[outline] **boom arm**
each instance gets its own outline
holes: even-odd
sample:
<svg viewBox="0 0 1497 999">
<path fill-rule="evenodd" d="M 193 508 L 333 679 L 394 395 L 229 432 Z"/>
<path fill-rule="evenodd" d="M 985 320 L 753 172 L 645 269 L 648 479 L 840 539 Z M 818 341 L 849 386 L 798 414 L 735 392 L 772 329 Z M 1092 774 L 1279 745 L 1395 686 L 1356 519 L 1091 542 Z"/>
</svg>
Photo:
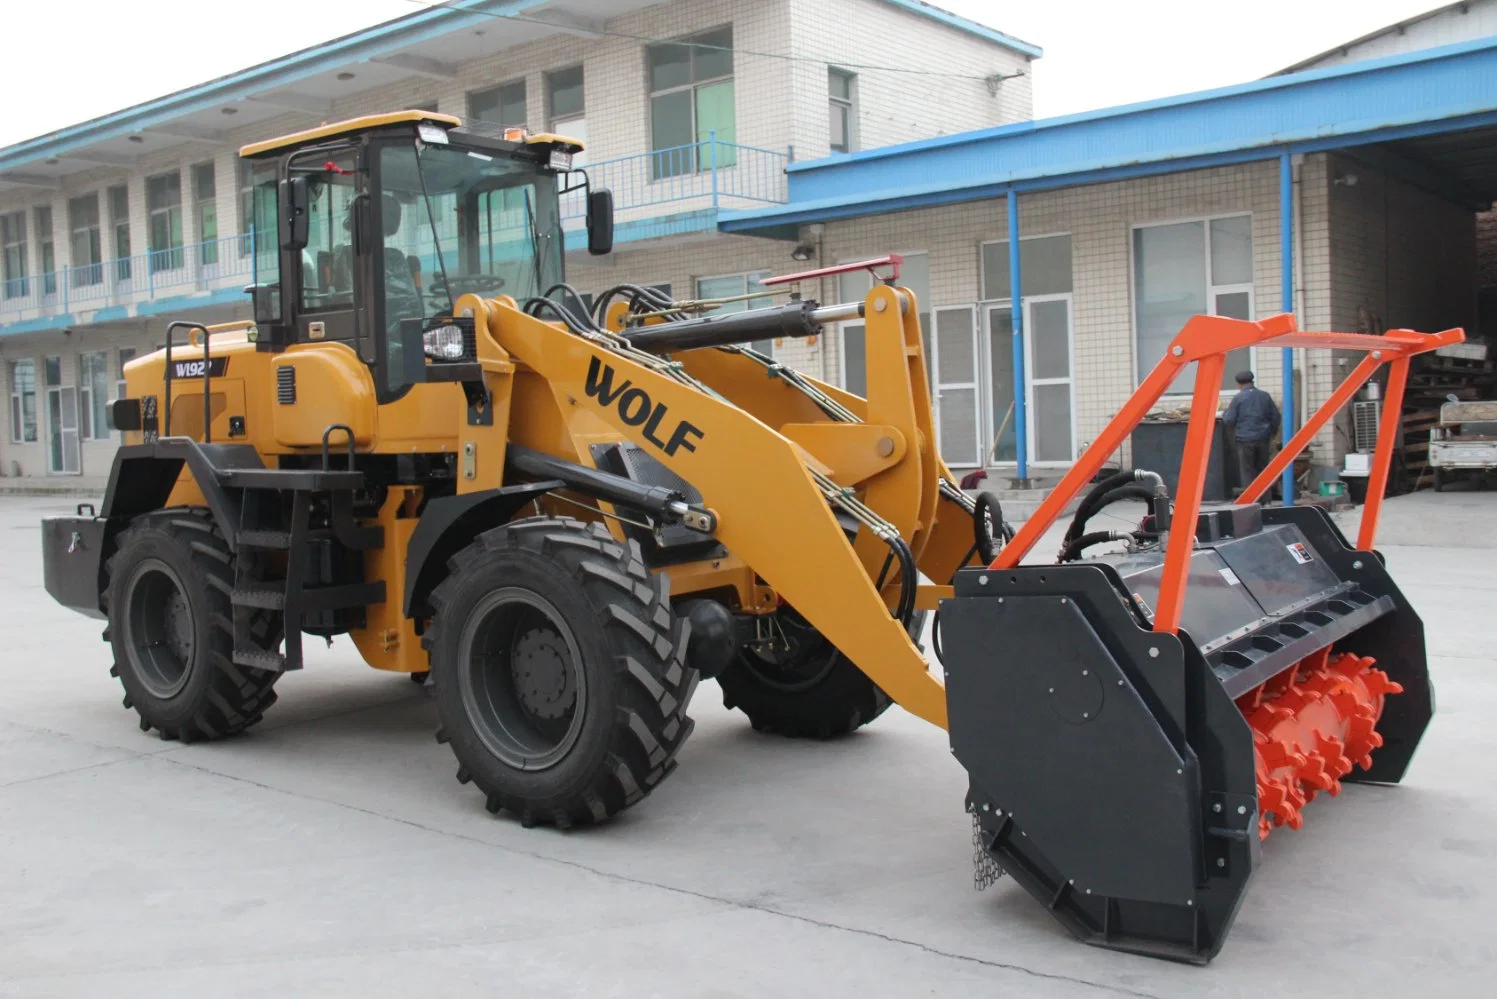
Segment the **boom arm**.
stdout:
<svg viewBox="0 0 1497 999">
<path fill-rule="evenodd" d="M 584 338 L 490 301 L 476 315 L 479 356 L 512 357 L 547 380 L 565 421 L 588 414 L 612 427 L 697 488 L 718 517 L 717 537 L 895 700 L 912 713 L 943 727 L 947 716 L 944 690 L 899 622 L 894 619 L 832 513 L 816 479 L 796 444 L 739 407 L 636 361 L 601 338 Z M 892 289 L 877 289 L 875 294 L 896 294 Z"/>
</svg>

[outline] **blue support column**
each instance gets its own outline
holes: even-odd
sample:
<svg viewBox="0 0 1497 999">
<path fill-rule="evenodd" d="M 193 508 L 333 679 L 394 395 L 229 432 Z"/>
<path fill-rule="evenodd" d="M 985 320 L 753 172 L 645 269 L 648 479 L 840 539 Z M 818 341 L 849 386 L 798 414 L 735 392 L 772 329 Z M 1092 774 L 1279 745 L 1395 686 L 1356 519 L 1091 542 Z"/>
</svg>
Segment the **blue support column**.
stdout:
<svg viewBox="0 0 1497 999">
<path fill-rule="evenodd" d="M 1280 158 L 1281 262 L 1281 312 L 1294 312 L 1293 227 L 1293 173 L 1290 153 L 1286 149 Z M 1282 386 L 1282 443 L 1288 443 L 1296 428 L 1295 408 L 1294 361 L 1292 348 L 1283 348 L 1281 352 Z M 1281 486 L 1284 506 L 1289 506 L 1294 504 L 1294 470 L 1292 462 L 1284 471 Z"/>
<path fill-rule="evenodd" d="M 1022 482 L 1028 480 L 1026 378 L 1025 374 L 1023 334 L 1023 319 L 1018 202 L 1017 192 L 1011 188 L 1007 194 L 1007 218 L 1009 239 L 1012 333 L 1012 357 L 1017 470 L 1016 478 Z"/>
</svg>

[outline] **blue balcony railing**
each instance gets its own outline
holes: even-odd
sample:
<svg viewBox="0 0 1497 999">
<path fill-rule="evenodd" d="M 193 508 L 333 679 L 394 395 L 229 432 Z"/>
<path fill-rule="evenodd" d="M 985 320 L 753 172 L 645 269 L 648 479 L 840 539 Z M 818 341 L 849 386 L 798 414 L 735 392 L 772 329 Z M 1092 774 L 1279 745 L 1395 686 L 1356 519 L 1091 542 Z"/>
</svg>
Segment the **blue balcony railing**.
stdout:
<svg viewBox="0 0 1497 999">
<path fill-rule="evenodd" d="M 783 203 L 787 200 L 786 173 L 789 153 L 722 141 L 714 133 L 702 142 L 584 164 L 593 187 L 611 189 L 621 222 L 652 217 L 670 212 L 725 208 L 748 208 L 755 204 Z M 581 191 L 563 196 L 562 217 L 569 229 L 581 224 L 585 216 L 585 202 Z"/>
<path fill-rule="evenodd" d="M 0 283 L 0 323 L 141 302 L 248 284 L 256 270 L 252 241 L 241 234 L 208 241 L 68 267 L 21 281 Z M 274 260 L 265 259 L 260 264 L 274 267 Z"/>
<path fill-rule="evenodd" d="M 218 239 L 78 265 L 0 283 L 0 326 L 22 321 L 243 287 L 253 282 L 259 253 L 261 273 L 274 271 L 274 248 L 255 246 L 250 235 L 238 234 Z M 710 225 L 710 217 L 688 214 L 786 201 L 787 153 L 718 140 L 714 134 L 703 142 L 585 164 L 593 187 L 612 189 L 622 239 L 629 224 L 687 217 L 695 228 Z M 580 190 L 562 196 L 562 222 L 569 231 L 583 227 L 586 200 Z M 456 218 L 438 221 L 438 231 L 444 242 L 456 235 Z M 634 232 L 637 239 L 680 230 L 665 227 L 656 232 L 646 225 Z"/>
</svg>

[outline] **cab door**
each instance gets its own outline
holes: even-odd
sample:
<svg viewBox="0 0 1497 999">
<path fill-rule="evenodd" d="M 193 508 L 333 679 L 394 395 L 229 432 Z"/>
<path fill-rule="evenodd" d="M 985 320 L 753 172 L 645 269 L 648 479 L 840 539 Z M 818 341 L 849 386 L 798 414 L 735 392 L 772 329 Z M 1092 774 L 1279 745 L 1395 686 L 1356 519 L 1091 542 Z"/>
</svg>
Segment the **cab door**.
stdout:
<svg viewBox="0 0 1497 999">
<path fill-rule="evenodd" d="M 351 345 L 366 363 L 375 362 L 374 344 L 361 303 L 368 302 L 367 271 L 356 252 L 361 197 L 365 192 L 363 174 L 358 168 L 358 151 L 354 147 L 330 153 L 325 149 L 295 157 L 289 169 L 308 178 L 308 242 L 300 252 L 298 273 L 287 284 L 295 288 L 295 335 L 298 342 L 339 341 Z"/>
</svg>

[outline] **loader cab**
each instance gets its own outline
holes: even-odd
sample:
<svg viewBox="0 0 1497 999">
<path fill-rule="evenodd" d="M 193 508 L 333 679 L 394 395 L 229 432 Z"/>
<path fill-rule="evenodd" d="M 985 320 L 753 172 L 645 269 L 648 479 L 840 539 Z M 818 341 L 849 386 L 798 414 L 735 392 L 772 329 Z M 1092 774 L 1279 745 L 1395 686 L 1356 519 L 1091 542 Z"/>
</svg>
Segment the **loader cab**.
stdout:
<svg viewBox="0 0 1497 999">
<path fill-rule="evenodd" d="M 354 120 L 247 147 L 240 154 L 252 162 L 255 316 L 264 349 L 276 350 L 293 343 L 337 341 L 350 345 L 373 370 L 381 402 L 392 400 L 428 378 L 428 357 L 422 333 L 451 321 L 456 301 L 464 294 L 507 295 L 522 303 L 562 281 L 565 246 L 561 195 L 584 189 L 590 253 L 609 253 L 612 239 L 612 201 L 608 191 L 590 191 L 585 173 L 570 168 L 581 143 L 551 135 L 529 136 L 511 129 L 501 136 L 463 128 L 452 116 L 412 111 Z M 472 357 L 441 356 L 430 360 L 468 360 Z"/>
</svg>

